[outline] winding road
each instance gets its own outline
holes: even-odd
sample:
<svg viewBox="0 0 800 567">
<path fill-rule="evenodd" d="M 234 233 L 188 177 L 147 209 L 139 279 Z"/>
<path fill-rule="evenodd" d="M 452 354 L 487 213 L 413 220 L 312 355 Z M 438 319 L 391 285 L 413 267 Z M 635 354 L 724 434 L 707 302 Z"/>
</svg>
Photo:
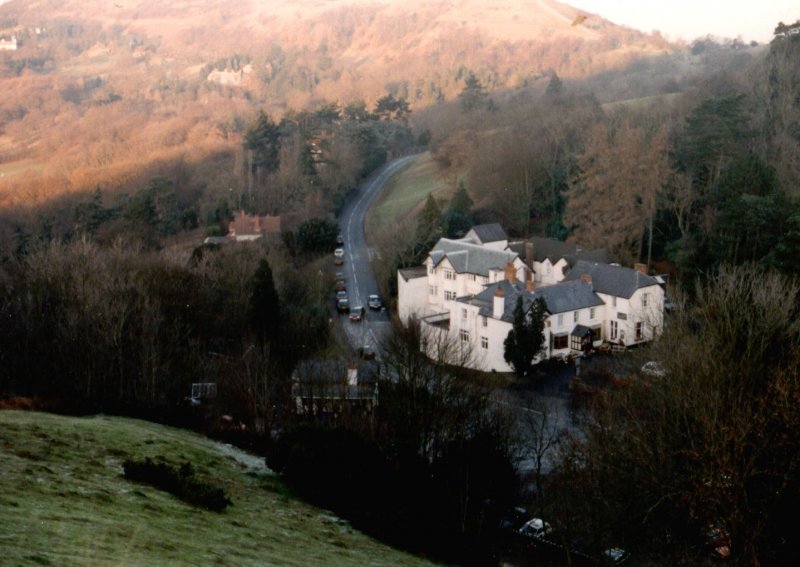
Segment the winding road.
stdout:
<svg viewBox="0 0 800 567">
<path fill-rule="evenodd" d="M 361 306 L 366 308 L 369 295 L 378 293 L 378 287 L 371 263 L 377 256 L 377 252 L 367 246 L 365 234 L 365 218 L 368 208 L 390 178 L 403 168 L 414 161 L 419 155 L 410 155 L 393 160 L 388 163 L 361 186 L 354 197 L 349 200 L 339 217 L 340 229 L 344 238 L 345 264 L 340 269 L 345 275 L 349 300 L 351 308 Z M 369 346 L 376 350 L 382 338 L 388 331 L 390 324 L 389 312 L 385 309 L 379 312 L 368 310 L 364 321 L 357 323 L 342 321 L 350 342 L 354 348 Z"/>
</svg>

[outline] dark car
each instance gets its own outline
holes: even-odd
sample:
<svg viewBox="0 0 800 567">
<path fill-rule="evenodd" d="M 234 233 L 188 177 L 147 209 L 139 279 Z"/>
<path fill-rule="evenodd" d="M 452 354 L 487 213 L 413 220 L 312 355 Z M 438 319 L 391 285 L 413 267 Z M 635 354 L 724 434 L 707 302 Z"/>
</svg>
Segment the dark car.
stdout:
<svg viewBox="0 0 800 567">
<path fill-rule="evenodd" d="M 340 246 L 344 244 L 344 239 L 342 234 L 339 234 L 336 239 L 336 244 Z"/>
<path fill-rule="evenodd" d="M 338 299 L 337 304 L 337 311 L 340 313 L 348 313 L 350 312 L 349 301 L 345 298 L 343 299 Z"/>
<path fill-rule="evenodd" d="M 359 357 L 365 360 L 374 360 L 376 356 L 375 350 L 369 345 L 365 345 L 358 348 L 357 351 Z"/>
<path fill-rule="evenodd" d="M 379 296 L 375 294 L 370 294 L 368 300 L 368 305 L 371 310 L 380 310 L 382 307 L 382 302 Z"/>
</svg>

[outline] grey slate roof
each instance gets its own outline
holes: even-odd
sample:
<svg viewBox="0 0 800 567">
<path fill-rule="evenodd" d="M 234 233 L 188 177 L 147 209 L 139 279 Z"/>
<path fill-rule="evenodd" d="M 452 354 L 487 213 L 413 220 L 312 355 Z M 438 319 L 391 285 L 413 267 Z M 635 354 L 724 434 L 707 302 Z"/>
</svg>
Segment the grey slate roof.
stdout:
<svg viewBox="0 0 800 567">
<path fill-rule="evenodd" d="M 594 262 L 578 261 L 566 276 L 565 281 L 579 280 L 582 274 L 590 274 L 594 290 L 600 293 L 623 298 L 630 298 L 637 289 L 658 285 L 658 281 L 654 278 L 631 268 Z"/>
<path fill-rule="evenodd" d="M 498 223 L 492 223 L 488 224 L 476 225 L 470 231 L 474 231 L 481 243 L 488 243 L 507 240 L 508 238 L 502 226 Z"/>
<path fill-rule="evenodd" d="M 570 282 L 563 282 L 558 284 L 537 289 L 532 292 L 527 291 L 521 283 L 512 286 L 506 279 L 490 285 L 472 300 L 483 301 L 486 305 L 480 309 L 479 314 L 483 316 L 492 316 L 494 292 L 498 287 L 502 287 L 505 293 L 505 305 L 504 313 L 501 319 L 508 322 L 513 321 L 513 312 L 516 306 L 517 298 L 521 295 L 523 299 L 523 304 L 526 309 L 536 298 L 543 298 L 548 313 L 555 314 L 604 305 L 604 303 L 593 290 L 592 285 L 579 280 Z M 470 302 L 470 298 L 461 298 L 461 302 Z"/>
<path fill-rule="evenodd" d="M 423 265 L 424 266 L 417 266 L 408 268 L 404 268 L 399 270 L 400 275 L 407 281 L 414 279 L 425 277 L 427 276 L 427 267 Z"/>
<path fill-rule="evenodd" d="M 549 259 L 554 264 L 563 257 L 566 261 L 570 267 L 581 260 L 602 263 L 611 263 L 613 259 L 606 249 L 583 250 L 580 245 L 543 237 L 532 237 L 528 240 L 534 245 L 534 261 L 539 262 Z M 520 241 L 509 244 L 509 248 L 524 258 L 526 241 Z"/>
<path fill-rule="evenodd" d="M 463 241 L 441 238 L 429 254 L 435 268 L 446 256 L 457 273 L 469 273 L 488 277 L 490 269 L 502 270 L 508 262 L 512 262 L 518 257 L 517 253 L 490 249 Z"/>
</svg>

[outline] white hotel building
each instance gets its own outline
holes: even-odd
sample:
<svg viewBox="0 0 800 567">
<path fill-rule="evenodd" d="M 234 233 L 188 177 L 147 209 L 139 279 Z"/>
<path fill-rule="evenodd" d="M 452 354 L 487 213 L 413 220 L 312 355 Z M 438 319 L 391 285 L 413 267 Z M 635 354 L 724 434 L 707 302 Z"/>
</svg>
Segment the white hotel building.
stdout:
<svg viewBox="0 0 800 567">
<path fill-rule="evenodd" d="M 520 296 L 526 308 L 536 298 L 543 298 L 546 308 L 545 338 L 540 359 L 569 356 L 606 344 L 628 346 L 652 340 L 662 331 L 664 292 L 659 281 L 645 273 L 641 264 L 634 269 L 608 263 L 603 250 L 583 251 L 576 245 L 540 238 L 510 244 L 502 228 L 497 224 L 475 226 L 462 240 L 439 239 L 422 266 L 398 271 L 398 310 L 401 320 L 419 319 L 425 337 L 445 338 L 469 354 L 458 362 L 479 370 L 505 372 L 512 370 L 504 358 L 504 342 L 512 326 L 514 308 Z"/>
</svg>

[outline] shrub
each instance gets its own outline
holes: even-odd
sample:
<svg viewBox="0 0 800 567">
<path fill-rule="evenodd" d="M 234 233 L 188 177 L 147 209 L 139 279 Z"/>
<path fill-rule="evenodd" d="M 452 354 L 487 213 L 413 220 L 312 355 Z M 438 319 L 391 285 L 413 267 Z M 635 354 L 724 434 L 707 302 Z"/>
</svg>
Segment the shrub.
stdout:
<svg viewBox="0 0 800 567">
<path fill-rule="evenodd" d="M 232 503 L 222 488 L 217 487 L 196 478 L 192 465 L 188 462 L 183 463 L 180 467 L 173 467 L 164 462 L 156 462 L 148 458 L 138 461 L 127 459 L 123 464 L 125 479 L 148 484 L 167 492 L 188 503 L 217 512 L 221 512 Z"/>
</svg>

